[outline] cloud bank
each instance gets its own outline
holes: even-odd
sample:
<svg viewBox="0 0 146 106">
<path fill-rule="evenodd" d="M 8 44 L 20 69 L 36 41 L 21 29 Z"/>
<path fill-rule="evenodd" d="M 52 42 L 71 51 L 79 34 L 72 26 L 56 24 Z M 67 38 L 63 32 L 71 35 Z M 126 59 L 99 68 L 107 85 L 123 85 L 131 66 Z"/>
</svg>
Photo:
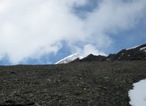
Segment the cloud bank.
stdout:
<svg viewBox="0 0 146 106">
<path fill-rule="evenodd" d="M 33 0 L 1 0 L 0 3 L 0 60 L 7 56 L 12 64 L 16 64 L 30 57 L 36 59 L 46 54 L 50 54 L 52 53 L 57 55 L 58 51 L 63 47 L 62 41 L 65 41 L 69 48 L 71 53 L 77 52 L 81 54 L 86 55 L 92 52 L 95 54 L 105 54 L 101 51 L 110 47 L 113 43 L 112 38 L 112 33 L 119 33 L 122 31 L 127 30 L 134 27 L 141 19 L 145 13 L 146 5 L 146 0 L 103 0 L 98 2 L 97 6 L 93 8 L 89 12 L 87 8 L 83 13 L 81 9 L 77 10 L 76 6 L 77 7 L 83 7 L 87 6 L 90 1 L 91 0 Z M 80 11 L 81 14 L 76 13 L 76 11 Z M 82 15 L 84 18 L 79 17 Z"/>
</svg>

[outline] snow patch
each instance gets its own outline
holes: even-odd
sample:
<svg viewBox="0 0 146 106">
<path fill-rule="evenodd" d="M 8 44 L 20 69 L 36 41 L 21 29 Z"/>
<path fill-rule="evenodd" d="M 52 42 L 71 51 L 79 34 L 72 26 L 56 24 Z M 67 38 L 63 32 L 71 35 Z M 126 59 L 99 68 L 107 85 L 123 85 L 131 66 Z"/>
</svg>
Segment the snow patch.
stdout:
<svg viewBox="0 0 146 106">
<path fill-rule="evenodd" d="M 131 102 L 129 102 L 131 106 L 146 106 L 146 79 L 145 79 L 143 80 L 142 80 L 138 82 L 133 84 L 134 88 L 133 86 L 133 89 L 128 92 L 129 93 L 130 101 Z"/>
<path fill-rule="evenodd" d="M 142 47 L 142 48 L 139 49 L 141 50 L 145 50 L 146 48 L 146 47 Z"/>
<path fill-rule="evenodd" d="M 125 54 L 123 53 L 120 55 L 123 56 Z"/>
<path fill-rule="evenodd" d="M 142 51 L 146 52 L 146 47 L 142 47 L 141 49 L 140 47 L 140 51 Z"/>
<path fill-rule="evenodd" d="M 70 55 L 66 57 L 55 63 L 56 64 L 65 64 L 73 61 L 78 58 L 80 58 L 79 54 L 77 53 Z"/>
<path fill-rule="evenodd" d="M 141 45 L 139 45 L 129 48 L 125 49 L 128 50 L 134 49 L 140 46 Z"/>
</svg>

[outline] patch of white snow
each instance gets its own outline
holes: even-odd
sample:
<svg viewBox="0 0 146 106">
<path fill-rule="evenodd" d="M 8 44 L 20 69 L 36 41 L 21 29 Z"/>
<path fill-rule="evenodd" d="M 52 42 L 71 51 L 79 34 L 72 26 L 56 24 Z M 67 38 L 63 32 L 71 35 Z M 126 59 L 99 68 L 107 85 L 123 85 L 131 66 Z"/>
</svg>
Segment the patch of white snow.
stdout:
<svg viewBox="0 0 146 106">
<path fill-rule="evenodd" d="M 142 47 L 142 48 L 139 49 L 141 50 L 145 50 L 146 48 L 146 47 Z"/>
<path fill-rule="evenodd" d="M 123 53 L 120 55 L 123 56 L 125 54 Z"/>
<path fill-rule="evenodd" d="M 138 46 L 130 47 L 132 48 L 128 48 L 125 50 L 129 50 L 134 49 L 140 46 L 139 44 Z"/>
<path fill-rule="evenodd" d="M 146 47 L 142 47 L 141 49 L 140 47 L 140 51 L 142 51 L 146 52 Z"/>
<path fill-rule="evenodd" d="M 131 106 L 146 106 L 146 79 L 145 79 L 143 80 L 142 80 L 138 82 L 133 84 L 134 88 L 133 86 L 133 89 L 128 92 L 129 93 L 130 101 L 131 102 L 129 102 Z"/>
<path fill-rule="evenodd" d="M 56 64 L 65 64 L 73 61 L 78 58 L 80 58 L 79 54 L 75 53 L 75 54 L 70 55 L 66 57 L 55 63 Z"/>
</svg>

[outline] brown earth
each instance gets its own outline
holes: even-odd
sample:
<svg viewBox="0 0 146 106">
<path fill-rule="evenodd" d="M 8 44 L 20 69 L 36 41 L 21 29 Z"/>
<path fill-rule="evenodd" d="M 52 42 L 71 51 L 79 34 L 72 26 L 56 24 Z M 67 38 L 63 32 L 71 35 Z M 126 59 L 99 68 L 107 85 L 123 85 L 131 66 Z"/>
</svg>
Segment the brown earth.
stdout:
<svg viewBox="0 0 146 106">
<path fill-rule="evenodd" d="M 117 61 L 119 62 L 113 61 L 115 62 L 90 62 L 74 63 L 63 65 L 42 65 L 33 66 L 29 65 L 7 66 L 1 66 L 0 69 L 0 106 L 130 106 L 129 103 L 128 91 L 132 88 L 132 84 L 142 79 L 146 78 L 146 61 Z"/>
</svg>

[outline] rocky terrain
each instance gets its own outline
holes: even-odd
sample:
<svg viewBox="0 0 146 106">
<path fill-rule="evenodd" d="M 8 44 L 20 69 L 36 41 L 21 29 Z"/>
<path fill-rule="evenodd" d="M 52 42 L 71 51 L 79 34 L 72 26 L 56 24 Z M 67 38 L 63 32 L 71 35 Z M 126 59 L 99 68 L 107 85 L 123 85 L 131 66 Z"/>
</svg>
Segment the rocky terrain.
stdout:
<svg viewBox="0 0 146 106">
<path fill-rule="evenodd" d="M 0 106 L 130 106 L 129 103 L 128 91 L 132 88 L 132 84 L 142 79 L 146 78 L 146 61 L 115 61 L 113 62 L 79 62 L 67 64 L 57 65 L 53 65 L 31 66 L 27 65 L 9 66 L 0 66 Z"/>
<path fill-rule="evenodd" d="M 143 45 L 129 49 L 125 49 L 121 51 L 116 54 L 112 54 L 108 56 L 95 56 L 91 54 L 83 59 L 79 59 L 73 60 L 78 57 L 75 53 L 75 55 L 68 56 L 68 57 L 58 62 L 60 63 L 69 63 L 67 64 L 45 65 L 28 65 L 6 66 L 0 66 L 0 106 L 130 106 L 129 103 L 130 100 L 128 96 L 128 91 L 133 88 L 133 83 L 146 78 L 146 45 Z"/>
</svg>

